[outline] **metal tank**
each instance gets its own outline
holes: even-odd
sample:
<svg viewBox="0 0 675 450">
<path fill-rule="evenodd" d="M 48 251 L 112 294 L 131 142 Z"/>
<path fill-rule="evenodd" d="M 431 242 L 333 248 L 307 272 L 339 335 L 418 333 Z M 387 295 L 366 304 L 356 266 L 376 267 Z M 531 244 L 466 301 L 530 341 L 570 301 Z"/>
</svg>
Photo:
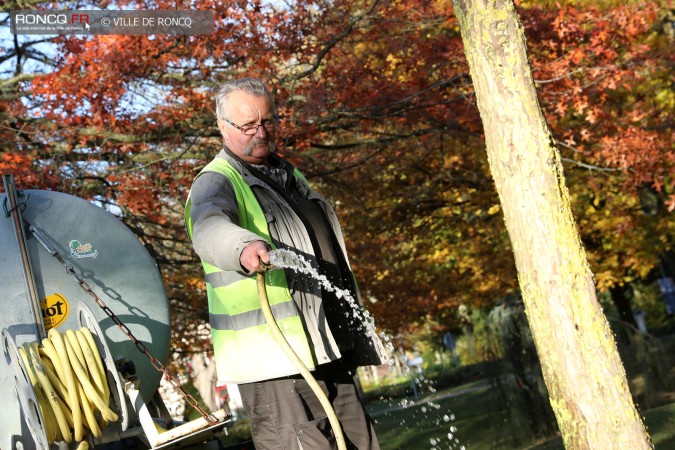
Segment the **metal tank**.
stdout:
<svg viewBox="0 0 675 450">
<path fill-rule="evenodd" d="M 25 250 L 34 282 L 34 291 L 40 303 L 40 311 L 46 328 L 55 327 L 60 331 L 80 329 L 82 320 L 79 310 L 88 309 L 93 317 L 88 319 L 113 358 L 122 358 L 133 363 L 140 384 L 134 392 L 134 399 L 152 399 L 157 391 L 162 374 L 154 368 L 149 360 L 102 309 L 95 299 L 82 287 L 77 278 L 83 280 L 152 355 L 164 365 L 167 361 L 170 339 L 169 307 L 163 283 L 156 262 L 132 232 L 116 217 L 88 201 L 66 194 L 50 191 L 27 190 L 18 192 L 14 199 L 23 223 Z M 18 393 L 22 387 L 18 386 L 9 347 L 12 340 L 19 347 L 25 342 L 39 341 L 41 322 L 34 317 L 29 283 L 25 276 L 26 268 L 12 215 L 11 201 L 15 196 L 0 195 L 0 205 L 3 210 L 0 220 L 0 328 L 3 333 L 3 355 L 0 359 L 0 400 L 4 406 L 0 410 L 0 449 L 31 449 L 39 448 L 25 419 L 32 413 L 23 410 Z M 139 405 L 131 405 L 126 421 L 135 420 Z M 112 384 L 123 384 L 116 377 Z M 117 391 L 122 392 L 122 386 L 117 386 Z"/>
</svg>

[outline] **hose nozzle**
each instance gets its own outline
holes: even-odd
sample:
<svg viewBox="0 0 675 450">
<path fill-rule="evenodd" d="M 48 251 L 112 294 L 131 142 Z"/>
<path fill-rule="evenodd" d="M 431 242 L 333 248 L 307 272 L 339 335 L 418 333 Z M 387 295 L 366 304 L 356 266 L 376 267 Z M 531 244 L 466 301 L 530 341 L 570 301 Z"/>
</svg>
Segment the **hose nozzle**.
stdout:
<svg viewBox="0 0 675 450">
<path fill-rule="evenodd" d="M 265 262 L 261 260 L 260 261 L 260 265 L 258 269 L 258 273 L 262 273 L 275 269 L 275 267 L 269 262 Z"/>
</svg>

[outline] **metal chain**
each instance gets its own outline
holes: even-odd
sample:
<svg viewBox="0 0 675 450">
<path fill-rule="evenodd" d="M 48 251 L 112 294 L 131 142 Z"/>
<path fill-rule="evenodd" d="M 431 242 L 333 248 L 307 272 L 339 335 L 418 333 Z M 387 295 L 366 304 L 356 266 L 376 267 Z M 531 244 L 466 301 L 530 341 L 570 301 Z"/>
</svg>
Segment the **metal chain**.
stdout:
<svg viewBox="0 0 675 450">
<path fill-rule="evenodd" d="M 124 324 L 106 304 L 92 289 L 88 283 L 79 275 L 75 271 L 73 265 L 67 263 L 61 255 L 49 245 L 40 232 L 29 224 L 28 229 L 51 255 L 55 257 L 65 268 L 65 272 L 73 276 L 83 290 L 92 297 L 97 304 L 106 314 L 134 344 L 139 351 L 147 356 L 154 368 L 158 371 L 164 374 L 169 383 L 181 393 L 189 405 L 201 414 L 202 417 L 210 424 L 218 423 L 218 419 L 200 407 L 195 398 L 185 391 L 178 380 L 168 373 L 164 365 L 156 358 L 150 354 L 146 346 L 134 336 L 130 329 Z"/>
</svg>

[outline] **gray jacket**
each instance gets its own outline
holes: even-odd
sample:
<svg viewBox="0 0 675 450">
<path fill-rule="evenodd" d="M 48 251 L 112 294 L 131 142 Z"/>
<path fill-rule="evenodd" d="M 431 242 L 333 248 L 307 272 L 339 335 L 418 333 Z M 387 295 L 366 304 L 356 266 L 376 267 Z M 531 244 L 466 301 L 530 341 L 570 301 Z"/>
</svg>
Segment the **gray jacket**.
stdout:
<svg viewBox="0 0 675 450">
<path fill-rule="evenodd" d="M 218 173 L 207 172 L 197 176 L 190 193 L 191 203 L 190 215 L 193 223 L 193 247 L 202 260 L 225 271 L 221 283 L 235 282 L 251 275 L 244 272 L 239 262 L 239 257 L 244 247 L 249 243 L 263 238 L 239 226 L 239 215 L 234 190 L 228 178 Z M 286 269 L 289 290 L 300 312 L 318 365 L 342 358 L 340 340 L 346 338 L 354 342 L 355 347 L 345 357 L 354 365 L 380 365 L 387 361 L 386 352 L 379 338 L 361 324 L 346 332 L 329 327 L 323 305 L 321 287 L 318 282 L 305 275 Z M 216 157 L 228 160 L 251 188 L 266 217 L 271 238 L 277 248 L 285 248 L 300 254 L 316 268 L 317 264 L 311 239 L 303 222 L 285 198 L 267 182 L 256 175 L 249 165 L 222 150 Z M 335 213 L 332 207 L 302 179 L 296 177 L 296 183 L 289 183 L 299 191 L 303 198 L 318 202 L 326 217 L 348 264 L 343 236 Z M 291 164 L 273 155 L 281 166 L 277 171 L 282 180 L 293 173 Z M 360 306 L 361 301 L 358 289 L 354 296 Z"/>
</svg>

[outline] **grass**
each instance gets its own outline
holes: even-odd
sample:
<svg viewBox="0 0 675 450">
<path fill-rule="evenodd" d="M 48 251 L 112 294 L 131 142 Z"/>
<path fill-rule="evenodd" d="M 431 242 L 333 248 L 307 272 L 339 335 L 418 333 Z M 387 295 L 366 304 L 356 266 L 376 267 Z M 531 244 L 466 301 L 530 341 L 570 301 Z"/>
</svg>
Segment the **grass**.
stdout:
<svg viewBox="0 0 675 450">
<path fill-rule="evenodd" d="M 656 450 L 669 450 L 675 448 L 675 404 L 670 404 L 647 411 L 644 415 L 644 419 Z M 557 438 L 545 443 L 531 448 L 530 450 L 565 450 L 561 438 Z"/>
<path fill-rule="evenodd" d="M 509 418 L 506 412 L 495 408 L 494 401 L 488 393 L 490 387 L 482 383 L 476 383 L 433 394 L 421 399 L 412 406 L 408 406 L 410 401 L 406 399 L 388 400 L 368 405 L 369 412 L 375 421 L 377 433 L 383 450 L 407 449 L 405 450 L 426 449 L 496 448 L 494 444 L 503 443 L 505 448 L 514 448 L 514 435 L 508 429 Z"/>
<path fill-rule="evenodd" d="M 410 400 L 403 399 L 383 401 L 369 404 L 368 408 L 376 423 L 376 429 L 383 450 L 418 450 L 447 449 L 496 450 L 500 449 L 517 450 L 564 450 L 562 439 L 558 437 L 551 439 L 536 438 L 527 435 L 524 429 L 514 424 L 506 405 L 496 403 L 488 385 L 481 383 L 474 383 L 427 396 L 421 399 L 413 406 L 404 407 Z M 675 448 L 675 403 L 644 412 L 644 418 L 656 450 L 669 450 Z"/>
<path fill-rule="evenodd" d="M 650 410 L 645 413 L 645 421 L 654 443 L 657 450 L 675 449 L 675 404 L 670 404 Z"/>
<path fill-rule="evenodd" d="M 375 423 L 382 450 L 439 450 L 443 449 L 492 450 L 565 450 L 560 437 L 550 439 L 536 438 L 528 434 L 527 427 L 518 422 L 507 405 L 496 396 L 487 382 L 480 381 L 454 388 L 436 392 L 427 392 L 416 402 L 411 396 L 394 399 L 385 398 L 367 403 L 367 408 Z M 644 412 L 645 420 L 656 450 L 667 450 L 675 448 L 675 403 Z M 239 420 L 229 430 L 230 436 L 223 438 L 225 445 L 250 440 L 247 420 Z"/>
<path fill-rule="evenodd" d="M 483 389 L 477 389 L 457 396 L 423 400 L 409 407 L 405 400 L 385 401 L 383 405 L 368 405 L 373 418 L 380 442 L 383 450 L 423 448 L 475 448 L 491 444 L 492 435 L 485 433 L 486 429 L 492 428 L 492 424 L 500 422 L 502 418 L 499 413 L 491 412 L 490 405 L 491 401 L 485 394 Z"/>
</svg>

